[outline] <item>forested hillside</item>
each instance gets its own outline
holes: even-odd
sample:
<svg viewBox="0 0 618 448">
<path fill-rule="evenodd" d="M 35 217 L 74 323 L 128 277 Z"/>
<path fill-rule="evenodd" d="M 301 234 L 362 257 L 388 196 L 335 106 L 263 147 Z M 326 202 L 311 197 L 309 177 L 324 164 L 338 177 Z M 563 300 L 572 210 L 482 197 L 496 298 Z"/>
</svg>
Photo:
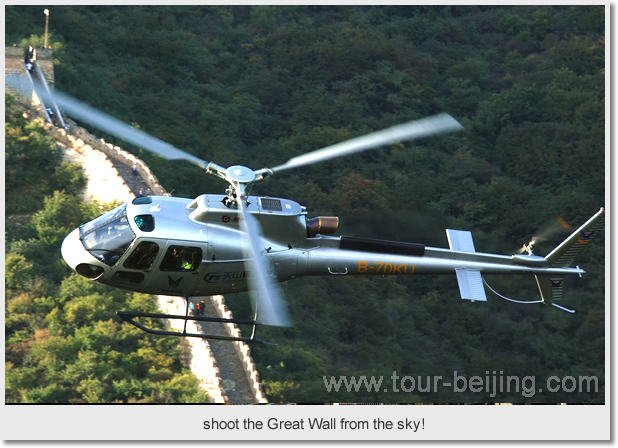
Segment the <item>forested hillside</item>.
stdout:
<svg viewBox="0 0 618 448">
<path fill-rule="evenodd" d="M 447 248 L 445 228 L 472 230 L 477 251 L 510 254 L 559 216 L 576 228 L 605 204 L 605 9 L 600 6 L 477 7 L 473 6 L 332 6 L 244 7 L 57 6 L 50 8 L 50 40 L 54 50 L 56 87 L 199 157 L 221 165 L 244 164 L 254 169 L 280 164 L 294 156 L 362 134 L 435 113 L 448 112 L 466 127 L 464 132 L 384 148 L 283 173 L 257 185 L 251 194 L 287 197 L 307 206 L 310 216 L 337 215 L 341 221 L 339 234 L 414 242 Z M 550 306 L 512 304 L 488 293 L 489 303 L 462 302 L 455 277 L 356 278 L 303 278 L 282 285 L 296 325 L 290 329 L 264 329 L 260 337 L 280 343 L 277 347 L 256 347 L 252 350 L 270 401 L 299 402 L 603 402 L 605 356 L 605 241 L 599 236 L 576 261 L 588 274 L 568 282 L 562 304 L 578 311 L 573 316 Z M 599 377 L 598 393 L 497 393 L 456 393 L 448 388 L 427 392 L 326 392 L 323 376 L 391 375 L 395 370 L 399 376 L 470 376 L 500 371 L 506 375 L 535 376 L 539 385 L 549 377 L 589 375 Z M 226 184 L 185 163 L 170 163 L 94 130 L 96 134 L 138 154 L 151 167 L 165 188 L 176 196 L 194 197 L 203 193 L 223 193 Z M 6 6 L 6 43 L 42 43 L 45 20 L 40 7 Z M 520 300 L 538 300 L 534 278 L 487 276 L 489 284 L 504 295 Z M 247 295 L 225 297 L 238 317 L 250 317 Z M 544 255 L 566 236 L 566 231 L 537 246 L 537 254 Z M 101 294 L 112 296 L 119 293 L 89 285 Z M 58 238 L 70 225 L 54 226 Z"/>
</svg>

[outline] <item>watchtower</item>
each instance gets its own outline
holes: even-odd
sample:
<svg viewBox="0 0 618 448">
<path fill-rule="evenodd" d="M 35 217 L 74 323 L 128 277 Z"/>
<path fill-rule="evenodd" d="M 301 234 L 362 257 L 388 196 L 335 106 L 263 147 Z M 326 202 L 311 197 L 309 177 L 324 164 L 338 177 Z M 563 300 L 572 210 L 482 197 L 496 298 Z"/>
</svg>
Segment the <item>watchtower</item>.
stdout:
<svg viewBox="0 0 618 448">
<path fill-rule="evenodd" d="M 26 49 L 22 47 L 12 46 L 14 47 L 5 47 L 5 76 L 13 72 L 23 73 L 24 69 L 24 57 Z M 48 84 L 54 85 L 53 49 L 36 49 L 36 62 L 43 73 Z"/>
</svg>

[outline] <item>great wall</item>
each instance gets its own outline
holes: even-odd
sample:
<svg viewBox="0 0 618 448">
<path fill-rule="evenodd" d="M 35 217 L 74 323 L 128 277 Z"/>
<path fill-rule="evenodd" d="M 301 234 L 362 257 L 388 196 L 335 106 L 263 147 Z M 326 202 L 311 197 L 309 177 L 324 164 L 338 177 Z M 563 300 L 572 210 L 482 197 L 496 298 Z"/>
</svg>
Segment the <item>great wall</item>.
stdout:
<svg viewBox="0 0 618 448">
<path fill-rule="evenodd" d="M 98 139 L 69 119 L 70 133 L 51 124 L 41 108 L 36 94 L 32 93 L 23 98 L 29 105 L 32 118 L 42 122 L 64 153 L 64 158 L 82 165 L 87 184 L 83 196 L 86 201 L 96 199 L 104 202 L 119 201 L 123 202 L 135 198 L 140 188 L 150 188 L 154 195 L 168 195 L 145 163 L 135 156 L 119 147 Z M 187 338 L 188 353 L 184 362 L 198 378 L 200 385 L 208 394 L 212 403 L 267 403 L 259 381 L 259 375 L 251 357 L 249 347 L 244 342 L 234 341 L 205 340 L 198 338 Z M 196 323 L 189 321 L 186 329 L 188 333 L 207 333 L 229 336 L 240 336 L 240 331 L 235 324 Z M 27 76 L 23 61 L 24 49 L 17 47 L 6 47 L 5 52 L 5 76 Z M 51 50 L 38 50 L 37 65 L 44 83 L 53 88 L 54 76 Z M 167 296 L 155 296 L 155 301 L 164 314 L 184 314 L 186 305 L 184 298 Z M 223 318 L 232 318 L 231 312 L 226 308 L 223 296 L 200 297 L 206 304 L 206 314 Z M 183 323 L 172 323 L 171 329 L 182 330 Z M 132 172 L 132 165 L 137 165 L 137 177 Z"/>
</svg>

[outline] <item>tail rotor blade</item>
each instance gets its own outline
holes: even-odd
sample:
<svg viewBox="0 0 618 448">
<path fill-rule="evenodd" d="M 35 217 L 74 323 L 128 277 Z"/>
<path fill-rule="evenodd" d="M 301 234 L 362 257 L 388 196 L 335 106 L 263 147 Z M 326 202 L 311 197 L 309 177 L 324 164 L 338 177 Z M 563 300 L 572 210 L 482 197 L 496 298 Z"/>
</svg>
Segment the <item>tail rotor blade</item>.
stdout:
<svg viewBox="0 0 618 448">
<path fill-rule="evenodd" d="M 185 160 L 204 168 L 207 162 L 129 125 L 82 102 L 57 90 L 51 95 L 41 89 L 37 89 L 36 93 L 47 103 L 53 100 L 58 105 L 69 115 L 123 140 L 169 160 Z M 31 89 L 28 83 L 21 78 L 6 76 L 5 80 L 6 84 L 18 90 Z"/>
<path fill-rule="evenodd" d="M 537 233 L 538 234 L 534 237 L 541 241 L 545 241 L 553 237 L 566 232 L 570 232 L 572 229 L 570 225 L 562 218 L 558 216 L 555 216 L 552 221 L 545 225 L 543 229 Z"/>
<path fill-rule="evenodd" d="M 243 203 L 244 197 L 239 197 L 238 206 L 241 213 L 241 225 L 247 237 L 249 244 L 249 270 L 254 273 L 248 278 L 250 287 L 257 295 L 256 303 L 257 315 L 257 321 L 262 324 L 273 326 L 291 326 L 292 322 L 284 299 L 279 286 L 269 273 L 270 269 L 268 261 L 263 254 L 264 250 L 259 236 L 260 230 L 260 225 L 256 218 L 247 212 Z"/>
<path fill-rule="evenodd" d="M 553 221 L 548 223 L 538 232 L 532 237 L 529 243 L 521 248 L 514 253 L 521 254 L 527 251 L 525 246 L 532 244 L 533 246 L 540 242 L 544 242 L 557 235 L 566 231 L 571 231 L 571 227 L 562 217 L 556 216 Z"/>
<path fill-rule="evenodd" d="M 399 141 L 405 141 L 462 130 L 463 128 L 454 118 L 447 114 L 440 114 L 399 125 L 356 138 L 289 159 L 287 162 L 271 169 L 275 172 L 308 165 L 343 156 L 383 146 Z"/>
</svg>

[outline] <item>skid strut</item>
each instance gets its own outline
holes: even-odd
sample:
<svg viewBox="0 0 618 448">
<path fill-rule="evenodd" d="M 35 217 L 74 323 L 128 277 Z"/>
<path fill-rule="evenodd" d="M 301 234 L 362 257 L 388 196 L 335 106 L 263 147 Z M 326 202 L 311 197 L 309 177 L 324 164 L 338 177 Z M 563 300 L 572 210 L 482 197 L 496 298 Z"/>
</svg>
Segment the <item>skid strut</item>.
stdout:
<svg viewBox="0 0 618 448">
<path fill-rule="evenodd" d="M 127 322 L 148 333 L 167 336 L 190 337 L 195 337 L 205 339 L 210 339 L 232 341 L 239 341 L 249 343 L 259 343 L 267 345 L 278 345 L 273 343 L 267 342 L 255 337 L 255 330 L 257 325 L 261 325 L 257 321 L 253 320 L 233 319 L 205 316 L 174 315 L 155 313 L 133 312 L 117 311 L 116 313 L 123 321 Z M 251 338 L 215 335 L 186 333 L 186 321 L 209 322 L 226 323 L 245 324 L 254 326 Z M 177 319 L 185 321 L 183 332 L 177 332 L 148 328 L 133 319 L 138 317 L 172 319 Z"/>
</svg>

